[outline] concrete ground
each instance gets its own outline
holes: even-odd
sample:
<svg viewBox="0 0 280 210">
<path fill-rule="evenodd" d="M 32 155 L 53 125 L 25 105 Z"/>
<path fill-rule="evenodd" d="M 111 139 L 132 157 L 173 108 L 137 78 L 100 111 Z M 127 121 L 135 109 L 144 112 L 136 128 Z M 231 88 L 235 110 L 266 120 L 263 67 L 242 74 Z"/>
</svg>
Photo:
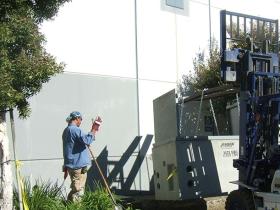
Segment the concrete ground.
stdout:
<svg viewBox="0 0 280 210">
<path fill-rule="evenodd" d="M 136 210 L 223 210 L 225 209 L 225 205 L 226 197 L 228 196 L 220 196 L 218 197 L 213 197 L 201 199 L 195 199 L 187 201 L 179 201 L 181 200 L 173 201 L 159 201 L 155 200 L 152 198 L 148 197 L 148 199 L 146 198 L 137 198 L 129 199 L 125 202 L 133 204 L 131 207 Z M 122 205 L 126 206 L 126 203 Z"/>
<path fill-rule="evenodd" d="M 222 197 L 217 197 L 205 198 L 207 206 L 207 210 L 223 210 L 225 209 L 225 205 L 226 197 L 228 196 L 220 196 Z"/>
</svg>

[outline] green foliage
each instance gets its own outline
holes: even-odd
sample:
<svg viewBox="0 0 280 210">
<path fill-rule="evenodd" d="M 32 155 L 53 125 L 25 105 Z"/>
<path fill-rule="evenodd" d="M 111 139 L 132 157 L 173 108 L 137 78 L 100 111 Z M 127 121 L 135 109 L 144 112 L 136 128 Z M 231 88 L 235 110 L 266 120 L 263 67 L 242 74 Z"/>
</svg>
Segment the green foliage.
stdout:
<svg viewBox="0 0 280 210">
<path fill-rule="evenodd" d="M 114 208 L 114 207 L 111 200 L 110 199 L 106 190 L 102 188 L 98 188 L 95 192 L 86 191 L 81 201 L 85 209 L 86 210 L 102 210 L 100 209 L 113 210 Z"/>
<path fill-rule="evenodd" d="M 70 0 L 51 0 L 45 1 L 47 0 L 28 0 L 30 6 L 34 12 L 34 15 L 36 19 L 38 22 L 42 22 L 43 20 L 50 19 L 56 15 L 60 6 L 67 2 L 72 1 Z"/>
<path fill-rule="evenodd" d="M 52 19 L 57 13 L 60 7 L 65 3 L 70 1 L 72 0 L 19 0 L 1 0 L 0 13 L 0 17 L 5 17 L 10 14 L 13 13 L 23 7 L 30 9 L 32 11 L 32 15 L 36 23 L 40 23 L 45 20 Z"/>
<path fill-rule="evenodd" d="M 275 44 L 277 43 L 278 38 L 276 32 L 275 34 L 276 29 L 276 25 L 272 24 L 270 29 L 270 25 L 267 21 L 264 25 L 264 21 L 260 21 L 258 26 L 256 21 L 253 21 L 252 28 L 251 27 L 251 22 L 247 22 L 246 29 L 246 35 L 243 28 L 243 27 L 237 29 L 237 23 L 235 22 L 232 23 L 232 28 L 228 25 L 226 30 L 228 35 L 232 40 L 228 41 L 229 46 L 227 47 L 232 48 L 239 48 L 244 49 L 251 50 L 251 45 L 250 41 L 254 41 L 254 48 L 256 48 L 262 51 L 265 49 L 265 40 L 270 40 L 269 51 L 274 52 L 276 52 Z"/>
<path fill-rule="evenodd" d="M 100 186 L 98 185 L 97 189 L 93 192 L 86 190 L 81 200 L 81 202 L 67 202 L 67 207 L 66 205 L 67 210 L 78 210 L 76 209 L 83 210 L 113 210 L 114 208 L 114 206 L 109 196 L 107 191 Z"/>
<path fill-rule="evenodd" d="M 52 185 L 49 181 L 45 183 L 37 181 L 35 185 L 31 188 L 30 182 L 25 180 L 24 181 L 24 190 L 25 188 L 24 194 L 28 206 L 30 210 L 42 210 L 65 209 L 65 207 L 62 202 L 61 198 L 62 196 L 61 192 L 61 188 L 56 183 Z M 14 205 L 16 209 L 19 209 L 18 197 L 18 193 L 14 189 Z"/>
<path fill-rule="evenodd" d="M 42 84 L 48 82 L 51 76 L 52 76 L 63 71 L 64 66 L 62 63 L 58 64 L 53 56 L 47 53 L 44 48 L 45 37 L 39 30 L 39 23 L 46 19 L 50 19 L 57 13 L 59 6 L 63 4 L 67 0 L 52 0 L 48 1 L 40 0 L 2 0 L 0 6 L 0 73 L 1 77 L 0 88 L 0 110 L 4 110 L 16 107 L 19 111 L 21 117 L 26 117 L 30 113 L 28 99 L 41 90 Z"/>
<path fill-rule="evenodd" d="M 193 71 L 190 71 L 188 75 L 183 75 L 182 79 L 182 83 L 178 86 L 179 92 L 182 96 L 188 96 L 197 92 L 201 92 L 203 89 L 216 87 L 226 84 L 221 78 L 220 69 L 220 62 L 221 64 L 220 56 L 220 52 L 218 47 L 217 40 L 213 39 L 210 54 L 208 58 L 205 57 L 203 52 L 198 53 L 196 57 L 193 61 Z M 264 25 L 261 21 L 259 26 L 254 22 L 250 31 L 251 24 L 247 24 L 247 28 L 246 31 L 252 34 L 245 34 L 244 29 L 242 32 L 241 28 L 237 29 L 237 24 L 233 23 L 231 28 L 227 25 L 227 34 L 233 39 L 228 42 L 228 49 L 236 48 L 240 48 L 244 49 L 251 50 L 251 41 L 254 42 L 252 47 L 255 49 L 264 49 L 265 47 L 263 44 L 265 40 L 269 40 L 272 42 L 269 46 L 269 50 L 274 51 L 275 46 L 273 44 L 277 43 L 278 38 L 275 32 L 275 28 L 270 30 L 268 23 Z M 258 27 L 263 30 L 258 33 Z"/>
<path fill-rule="evenodd" d="M 202 90 L 216 87 L 227 84 L 221 79 L 220 66 L 221 66 L 220 53 L 217 42 L 216 40 L 213 40 L 211 50 L 209 57 L 205 58 L 204 53 L 198 53 L 196 58 L 193 61 L 193 72 L 189 72 L 189 74 L 182 77 L 182 83 L 178 87 L 179 94 L 182 96 L 190 96 L 195 93 L 201 93 Z M 212 101 L 214 110 L 217 114 L 225 114 L 227 102 L 232 100 L 234 98 L 233 94 L 225 97 L 217 98 Z"/>
<path fill-rule="evenodd" d="M 211 88 L 219 86 L 225 83 L 221 80 L 220 71 L 220 54 L 216 40 L 213 40 L 213 44 L 211 49 L 212 49 L 208 58 L 205 58 L 204 53 L 198 53 L 196 58 L 193 61 L 193 72 L 190 71 L 188 75 L 183 75 L 182 79 L 182 83 L 178 86 L 179 91 L 182 96 L 190 96 L 190 95 L 201 91 L 206 88 Z"/>
<path fill-rule="evenodd" d="M 24 186 L 26 198 L 27 203 L 30 210 L 54 210 L 52 209 L 59 210 L 114 210 L 114 206 L 106 190 L 100 187 L 99 187 L 93 192 L 89 191 L 85 191 L 85 193 L 82 197 L 81 202 L 65 202 L 63 196 L 61 192 L 61 187 L 57 183 L 53 184 L 49 182 L 44 183 L 38 181 L 32 188 L 29 181 L 24 181 Z M 13 203 L 16 210 L 19 210 L 18 192 L 15 189 L 14 191 Z M 132 210 L 132 208 L 128 208 L 127 210 Z"/>
</svg>

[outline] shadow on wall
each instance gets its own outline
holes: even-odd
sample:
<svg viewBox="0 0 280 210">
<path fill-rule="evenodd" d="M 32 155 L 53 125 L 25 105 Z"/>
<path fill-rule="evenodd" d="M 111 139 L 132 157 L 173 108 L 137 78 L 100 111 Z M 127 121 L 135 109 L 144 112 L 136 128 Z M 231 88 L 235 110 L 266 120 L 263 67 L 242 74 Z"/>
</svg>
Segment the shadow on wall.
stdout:
<svg viewBox="0 0 280 210">
<path fill-rule="evenodd" d="M 179 183 L 182 195 L 182 199 L 187 199 L 191 197 L 198 197 L 219 196 L 223 194 L 221 188 L 214 152 L 213 148 L 212 143 L 207 137 L 200 137 L 197 139 L 184 139 L 176 141 L 177 154 L 177 158 L 179 170 Z"/>
<path fill-rule="evenodd" d="M 131 167 L 130 171 L 124 171 L 124 167 L 127 165 L 128 161 L 132 159 L 132 156 L 135 156 L 135 151 L 140 143 L 142 136 L 136 136 L 132 142 L 127 149 L 120 158 L 120 159 L 116 161 L 112 160 L 108 160 L 108 151 L 106 147 L 101 152 L 96 159 L 106 179 L 109 186 L 113 184 L 119 187 L 113 187 L 113 193 L 120 195 L 129 195 L 150 194 L 154 194 L 153 185 L 153 179 L 149 180 L 150 184 L 149 190 L 132 190 L 131 188 L 134 182 L 142 164 L 146 157 L 146 155 L 152 141 L 153 135 L 147 135 L 143 142 L 139 151 L 138 151 L 134 161 Z M 105 186 L 101 176 L 96 165 L 94 159 L 92 162 L 92 166 L 89 170 L 87 176 L 86 186 L 88 186 L 90 190 L 94 190 L 100 185 Z M 128 174 L 126 178 L 124 174 Z M 108 170 L 109 168 L 113 168 L 109 171 Z"/>
<path fill-rule="evenodd" d="M 167 143 L 158 145 L 153 148 L 153 159 L 155 174 L 154 178 L 155 184 L 155 197 L 159 200 L 183 200 L 225 195 L 228 192 L 222 190 L 221 183 L 226 183 L 233 180 L 224 180 L 229 178 L 222 176 L 227 173 L 227 165 L 232 165 L 232 159 L 228 158 L 222 158 L 224 151 L 220 150 L 220 146 L 229 140 L 211 140 L 207 137 L 197 136 L 199 137 L 191 137 L 185 138 L 181 137 L 177 137 L 175 141 L 171 141 Z M 218 170 L 223 175 L 219 176 Z"/>
</svg>

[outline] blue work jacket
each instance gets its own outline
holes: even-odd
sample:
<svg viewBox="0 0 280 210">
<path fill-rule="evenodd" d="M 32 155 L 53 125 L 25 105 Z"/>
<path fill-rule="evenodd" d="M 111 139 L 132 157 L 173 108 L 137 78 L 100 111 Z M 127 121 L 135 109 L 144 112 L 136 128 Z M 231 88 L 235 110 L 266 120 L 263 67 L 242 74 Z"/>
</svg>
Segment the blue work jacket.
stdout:
<svg viewBox="0 0 280 210">
<path fill-rule="evenodd" d="M 63 143 L 64 166 L 73 169 L 77 169 L 90 165 L 90 160 L 88 152 L 87 145 L 90 145 L 93 141 L 95 139 L 94 135 L 90 132 L 88 133 L 84 133 L 79 127 L 74 124 L 69 124 L 64 130 L 62 135 Z"/>
</svg>

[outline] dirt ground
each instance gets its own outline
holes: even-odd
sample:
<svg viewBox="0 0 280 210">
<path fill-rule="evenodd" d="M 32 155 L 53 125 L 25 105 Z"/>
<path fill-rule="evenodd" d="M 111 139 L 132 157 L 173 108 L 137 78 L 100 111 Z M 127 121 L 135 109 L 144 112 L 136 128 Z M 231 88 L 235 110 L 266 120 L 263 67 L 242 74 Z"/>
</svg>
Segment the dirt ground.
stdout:
<svg viewBox="0 0 280 210">
<path fill-rule="evenodd" d="M 137 201 L 127 202 L 129 203 L 133 203 L 133 209 L 142 210 L 183 210 L 181 209 L 188 210 L 223 210 L 225 209 L 225 205 L 226 197 L 228 196 L 220 196 L 218 197 L 213 197 L 201 199 L 190 200 L 186 202 L 186 201 L 175 200 L 173 201 L 159 201 L 152 199 L 145 199 L 143 200 L 141 199 Z"/>
<path fill-rule="evenodd" d="M 207 205 L 207 210 L 224 210 L 225 208 L 225 206 L 226 196 L 221 196 L 221 197 L 205 198 Z"/>
</svg>

